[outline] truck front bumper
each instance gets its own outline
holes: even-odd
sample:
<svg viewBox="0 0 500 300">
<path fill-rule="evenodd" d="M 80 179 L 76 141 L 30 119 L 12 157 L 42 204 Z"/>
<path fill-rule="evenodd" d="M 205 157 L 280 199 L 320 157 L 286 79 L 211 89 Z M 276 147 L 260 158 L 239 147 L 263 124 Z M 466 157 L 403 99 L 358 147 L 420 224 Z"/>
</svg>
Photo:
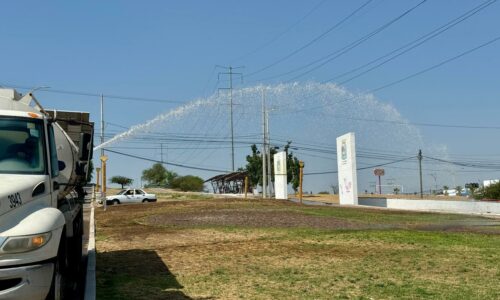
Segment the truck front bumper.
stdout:
<svg viewBox="0 0 500 300">
<path fill-rule="evenodd" d="M 50 289 L 54 265 L 53 263 L 47 263 L 43 264 L 38 264 L 26 266 L 7 268 L 0 268 L 0 300 L 13 299 L 45 299 Z"/>
</svg>

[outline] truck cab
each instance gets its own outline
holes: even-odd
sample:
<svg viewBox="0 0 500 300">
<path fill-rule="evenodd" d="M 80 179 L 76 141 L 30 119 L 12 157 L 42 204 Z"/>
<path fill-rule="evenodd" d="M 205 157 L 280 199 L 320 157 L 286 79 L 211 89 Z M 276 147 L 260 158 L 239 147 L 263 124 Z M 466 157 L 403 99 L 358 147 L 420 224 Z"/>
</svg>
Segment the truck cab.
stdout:
<svg viewBox="0 0 500 300">
<path fill-rule="evenodd" d="M 56 114 L 45 111 L 31 93 L 22 95 L 13 90 L 0 89 L 0 299 L 62 299 L 72 278 L 79 269 L 82 249 L 83 215 L 81 200 L 83 196 L 81 188 L 86 181 L 91 155 L 91 133 L 82 131 L 77 145 L 59 123 L 72 120 L 57 120 Z M 81 125 L 82 127 L 88 127 L 87 131 L 93 131 L 92 123 Z"/>
</svg>

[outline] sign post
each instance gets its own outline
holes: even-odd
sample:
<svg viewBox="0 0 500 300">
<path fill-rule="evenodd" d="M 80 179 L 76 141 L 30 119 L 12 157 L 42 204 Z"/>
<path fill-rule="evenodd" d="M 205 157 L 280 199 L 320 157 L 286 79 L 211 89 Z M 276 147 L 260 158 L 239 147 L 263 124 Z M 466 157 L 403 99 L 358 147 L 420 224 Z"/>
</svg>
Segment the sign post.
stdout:
<svg viewBox="0 0 500 300">
<path fill-rule="evenodd" d="M 286 152 L 282 151 L 274 154 L 274 164 L 275 186 L 275 198 L 278 199 L 284 199 L 284 200 L 288 199 L 287 188 L 287 171 L 286 156 Z"/>
<path fill-rule="evenodd" d="M 106 211 L 107 207 L 106 194 L 106 162 L 108 159 L 109 158 L 105 155 L 101 155 L 100 159 L 102 163 L 102 182 L 101 189 L 102 193 L 101 194 L 101 198 L 103 202 L 104 211 Z"/>
<path fill-rule="evenodd" d="M 377 176 L 378 176 L 378 182 L 379 190 L 379 194 L 382 194 L 381 185 L 381 176 L 384 176 L 385 174 L 385 170 L 380 168 L 376 169 L 374 169 L 374 175 Z"/>
<path fill-rule="evenodd" d="M 341 136 L 336 138 L 337 148 L 337 161 L 338 171 L 339 193 L 339 201 L 341 205 L 358 205 L 357 178 L 356 165 L 355 136 L 353 132 Z"/>
</svg>

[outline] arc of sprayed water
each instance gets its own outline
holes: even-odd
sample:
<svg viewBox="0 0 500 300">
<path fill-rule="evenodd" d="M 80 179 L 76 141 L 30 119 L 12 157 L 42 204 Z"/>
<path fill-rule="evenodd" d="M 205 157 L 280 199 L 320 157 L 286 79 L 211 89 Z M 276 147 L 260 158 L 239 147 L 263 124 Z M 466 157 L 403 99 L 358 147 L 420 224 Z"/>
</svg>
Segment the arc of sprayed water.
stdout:
<svg viewBox="0 0 500 300">
<path fill-rule="evenodd" d="M 142 124 L 132 126 L 129 130 L 118 134 L 113 137 L 109 140 L 94 147 L 93 152 L 111 144 L 121 141 L 125 139 L 130 138 L 137 134 L 147 132 L 151 128 L 156 125 L 167 120 L 171 119 L 178 118 L 191 111 L 203 105 L 212 105 L 217 104 L 216 98 L 209 98 L 207 99 L 199 99 L 188 103 L 184 105 L 163 114 L 161 114 L 153 119 L 146 122 Z"/>
</svg>

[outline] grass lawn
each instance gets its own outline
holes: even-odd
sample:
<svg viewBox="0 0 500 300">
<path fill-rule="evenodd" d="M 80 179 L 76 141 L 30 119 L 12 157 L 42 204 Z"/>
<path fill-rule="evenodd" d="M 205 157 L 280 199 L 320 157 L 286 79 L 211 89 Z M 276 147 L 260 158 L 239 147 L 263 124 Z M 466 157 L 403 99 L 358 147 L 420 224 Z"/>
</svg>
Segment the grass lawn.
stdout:
<svg viewBox="0 0 500 300">
<path fill-rule="evenodd" d="M 359 209 L 334 206 L 324 207 L 303 206 L 288 202 L 268 200 L 201 199 L 130 205 L 112 206 L 105 212 L 96 210 L 97 237 L 97 299 L 402 299 L 432 298 L 439 299 L 500 299 L 500 220 L 458 215 L 402 212 L 373 209 Z"/>
</svg>

